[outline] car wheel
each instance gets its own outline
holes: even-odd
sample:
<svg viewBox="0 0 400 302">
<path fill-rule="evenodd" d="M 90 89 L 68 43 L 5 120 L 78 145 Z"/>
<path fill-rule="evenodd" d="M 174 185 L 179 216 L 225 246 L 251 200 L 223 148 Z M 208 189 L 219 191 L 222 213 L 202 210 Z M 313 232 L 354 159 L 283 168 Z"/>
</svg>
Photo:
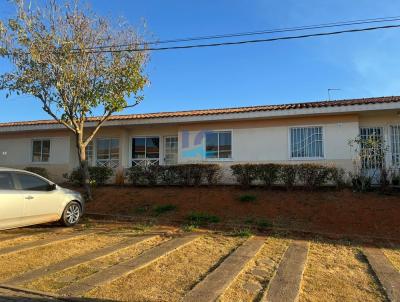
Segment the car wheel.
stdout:
<svg viewBox="0 0 400 302">
<path fill-rule="evenodd" d="M 79 203 L 75 201 L 70 201 L 72 202 L 68 203 L 64 210 L 61 220 L 61 221 L 64 225 L 68 227 L 76 225 L 79 221 L 80 218 L 82 214 L 82 210 L 80 205 Z"/>
</svg>

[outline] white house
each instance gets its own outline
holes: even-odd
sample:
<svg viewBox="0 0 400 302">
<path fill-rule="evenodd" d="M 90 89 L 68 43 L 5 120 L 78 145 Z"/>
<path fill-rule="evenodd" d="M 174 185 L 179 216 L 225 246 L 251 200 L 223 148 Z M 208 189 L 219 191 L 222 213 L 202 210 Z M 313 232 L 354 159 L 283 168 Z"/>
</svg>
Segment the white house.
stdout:
<svg viewBox="0 0 400 302">
<path fill-rule="evenodd" d="M 139 164 L 162 164 L 217 162 L 224 166 L 236 163 L 287 162 L 294 163 L 307 161 L 307 162 L 335 164 L 348 170 L 352 169 L 352 154 L 348 142 L 360 134 L 364 136 L 373 135 L 381 137 L 390 146 L 385 163 L 391 166 L 400 166 L 400 96 L 372 98 L 247 107 L 126 115 L 114 115 L 103 127 L 87 150 L 87 155 L 91 165 L 105 165 L 115 168 L 119 166 L 126 167 Z M 53 179 L 62 180 L 62 174 L 70 171 L 78 165 L 74 136 L 61 125 L 52 120 L 0 123 L 0 166 L 23 168 L 29 166 L 46 167 Z M 87 127 L 91 127 L 95 121 L 91 120 L 87 123 Z"/>
</svg>

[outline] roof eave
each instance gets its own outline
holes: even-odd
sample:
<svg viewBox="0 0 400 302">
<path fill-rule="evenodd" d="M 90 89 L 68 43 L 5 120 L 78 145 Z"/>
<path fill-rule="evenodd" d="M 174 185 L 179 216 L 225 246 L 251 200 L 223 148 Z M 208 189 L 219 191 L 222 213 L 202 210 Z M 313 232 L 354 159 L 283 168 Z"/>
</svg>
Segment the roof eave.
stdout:
<svg viewBox="0 0 400 302">
<path fill-rule="evenodd" d="M 114 126 L 145 125 L 152 124 L 166 124 L 208 122 L 213 121 L 236 120 L 283 117 L 304 116 L 319 114 L 322 115 L 345 114 L 372 111 L 389 110 L 400 110 L 400 102 L 392 102 L 390 103 L 382 103 L 355 105 L 338 106 L 295 109 L 260 111 L 254 111 L 235 113 L 221 113 L 202 115 L 192 115 L 176 117 L 161 117 L 153 118 L 131 119 L 116 119 L 107 121 L 103 127 Z M 49 130 L 56 130 L 65 129 L 64 125 L 56 124 L 40 124 L 36 125 L 24 125 L 0 127 L 0 132 L 32 131 Z M 92 127 L 96 125 L 96 122 L 87 122 L 85 127 Z"/>
</svg>

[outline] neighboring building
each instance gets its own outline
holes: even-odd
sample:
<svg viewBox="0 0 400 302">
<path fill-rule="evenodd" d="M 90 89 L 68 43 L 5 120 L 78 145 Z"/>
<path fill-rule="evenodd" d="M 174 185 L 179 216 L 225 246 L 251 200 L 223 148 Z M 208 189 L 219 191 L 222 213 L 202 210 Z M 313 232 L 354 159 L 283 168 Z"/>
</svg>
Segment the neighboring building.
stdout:
<svg viewBox="0 0 400 302">
<path fill-rule="evenodd" d="M 352 170 L 352 155 L 348 142 L 361 134 L 365 136 L 374 135 L 382 138 L 390 146 L 385 163 L 391 166 L 400 166 L 400 97 L 381 97 L 373 98 L 260 106 L 236 108 L 201 110 L 112 116 L 99 132 L 93 142 L 87 149 L 88 159 L 91 165 L 106 165 L 113 168 L 156 163 L 163 164 L 216 162 L 226 166 L 235 163 L 285 162 L 290 163 L 307 162 L 335 164 L 348 170 Z M 29 166 L 45 167 L 53 178 L 60 181 L 63 173 L 68 172 L 78 165 L 74 136 L 61 125 L 52 120 L 39 120 L 37 121 L 5 123 L 0 124 L 0 166 L 23 168 Z M 91 119 L 86 125 L 93 126 L 95 121 Z"/>
</svg>

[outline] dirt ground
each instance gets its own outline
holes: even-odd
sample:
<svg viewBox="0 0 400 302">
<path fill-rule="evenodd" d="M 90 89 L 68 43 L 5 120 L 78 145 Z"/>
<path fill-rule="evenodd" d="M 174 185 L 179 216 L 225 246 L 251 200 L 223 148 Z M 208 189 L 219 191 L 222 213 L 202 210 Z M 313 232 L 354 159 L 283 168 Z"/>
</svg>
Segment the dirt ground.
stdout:
<svg viewBox="0 0 400 302">
<path fill-rule="evenodd" d="M 264 234 L 265 242 L 256 255 L 245 264 L 242 270 L 217 300 L 222 302 L 239 301 L 259 301 L 271 282 L 289 245 L 297 239 L 306 240 L 311 243 L 299 292 L 299 301 L 386 301 L 385 293 L 362 252 L 363 247 L 371 241 L 353 240 L 335 240 L 313 235 L 301 236 L 290 232 L 269 230 Z M 26 272 L 100 249 L 138 235 L 152 234 L 152 239 L 116 250 L 99 258 L 69 267 L 57 272 L 45 271 L 33 280 L 18 286 L 26 289 L 56 294 L 65 287 L 77 282 L 84 282 L 85 278 L 122 262 L 137 258 L 145 252 L 156 248 L 161 244 L 174 238 L 190 234 L 187 229 L 174 228 L 158 225 L 149 226 L 127 222 L 123 223 L 101 222 L 86 219 L 78 227 L 70 229 L 64 228 L 66 232 L 83 231 L 94 231 L 82 237 L 61 242 L 55 242 L 47 246 L 39 246 L 29 250 L 0 255 L 0 282 L 6 282 L 9 277 L 22 275 Z M 181 301 L 185 295 L 212 272 L 252 235 L 251 233 L 211 231 L 204 229 L 196 229 L 197 239 L 181 248 L 159 258 L 150 264 L 130 273 L 121 275 L 116 279 L 95 288 L 83 294 L 91 302 L 94 298 L 104 301 Z M 33 236 L 30 240 L 35 241 L 45 236 L 52 236 L 56 239 L 59 232 L 49 224 L 48 229 L 32 227 L 0 232 L 0 237 L 7 241 L 7 246 L 19 246 L 23 241 L 19 238 L 12 239 L 10 235 Z M 397 269 L 400 262 L 400 251 L 398 243 L 391 241 L 384 241 L 381 246 L 386 256 Z M 0 298 L 2 296 L 0 283 Z"/>
<path fill-rule="evenodd" d="M 217 216 L 221 223 L 245 224 L 255 227 L 273 226 L 277 228 L 281 228 L 319 233 L 328 233 L 400 239 L 400 194 L 386 195 L 377 192 L 363 193 L 354 193 L 349 190 L 308 192 L 297 190 L 290 192 L 275 190 L 270 191 L 260 188 L 245 190 L 231 186 L 190 188 L 186 187 L 124 187 L 107 186 L 96 188 L 94 192 L 94 201 L 87 204 L 87 211 L 95 213 L 130 215 L 140 217 L 150 217 L 156 222 L 176 222 L 185 223 L 186 216 L 193 212 L 199 212 Z M 172 210 L 159 213 L 154 210 L 157 206 L 172 205 Z M 256 200 L 244 202 L 239 199 L 245 195 L 251 195 Z"/>
</svg>

